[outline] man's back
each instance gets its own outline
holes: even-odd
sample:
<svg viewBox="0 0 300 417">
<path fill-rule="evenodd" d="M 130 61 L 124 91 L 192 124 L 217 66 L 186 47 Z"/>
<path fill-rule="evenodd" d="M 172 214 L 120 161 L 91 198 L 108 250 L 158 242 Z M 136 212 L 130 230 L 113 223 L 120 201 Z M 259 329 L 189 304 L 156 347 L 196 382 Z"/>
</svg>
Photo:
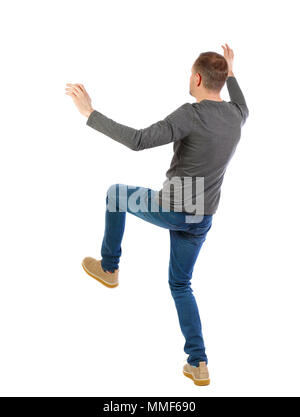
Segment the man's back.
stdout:
<svg viewBox="0 0 300 417">
<path fill-rule="evenodd" d="M 154 199 L 166 211 L 182 211 L 192 214 L 214 214 L 217 210 L 220 198 L 221 186 L 227 165 L 233 154 L 241 136 L 241 128 L 245 122 L 249 113 L 244 96 L 234 76 L 229 76 L 226 81 L 227 86 L 230 97 L 230 102 L 205 99 L 195 103 L 185 103 L 163 119 L 145 128 L 137 129 L 118 123 L 96 110 L 92 111 L 87 120 L 86 124 L 135 151 L 139 151 L 167 144 L 173 142 L 174 153 L 170 167 L 166 173 L 167 178 L 164 182 L 161 190 L 155 192 Z"/>
<path fill-rule="evenodd" d="M 234 153 L 241 136 L 241 129 L 249 114 L 245 99 L 235 77 L 231 76 L 226 80 L 231 102 L 217 101 L 205 99 L 195 103 L 186 103 L 170 116 L 170 122 L 179 126 L 186 125 L 189 134 L 180 140 L 174 141 L 173 149 L 174 153 L 170 167 L 166 173 L 167 178 L 164 183 L 162 188 L 155 196 L 157 202 L 165 207 L 169 207 L 173 211 L 185 211 L 189 213 L 195 213 L 195 206 L 198 214 L 215 214 L 219 203 L 222 184 L 227 165 Z M 195 178 L 204 178 L 204 193 L 200 186 L 197 191 Z M 192 179 L 193 187 L 191 185 L 186 179 Z"/>
</svg>

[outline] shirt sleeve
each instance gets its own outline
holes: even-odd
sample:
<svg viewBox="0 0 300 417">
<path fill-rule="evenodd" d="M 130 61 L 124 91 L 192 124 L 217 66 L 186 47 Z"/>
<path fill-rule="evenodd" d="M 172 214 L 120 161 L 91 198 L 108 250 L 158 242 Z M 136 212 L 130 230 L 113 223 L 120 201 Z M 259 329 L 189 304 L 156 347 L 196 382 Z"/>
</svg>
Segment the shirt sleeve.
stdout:
<svg viewBox="0 0 300 417">
<path fill-rule="evenodd" d="M 244 124 L 246 120 L 249 115 L 249 111 L 243 94 L 239 85 L 236 79 L 237 78 L 233 76 L 229 76 L 226 81 L 227 86 L 231 102 L 232 103 L 238 108 L 241 114 L 242 118 L 242 125 Z"/>
<path fill-rule="evenodd" d="M 96 130 L 135 151 L 151 148 L 167 144 L 181 139 L 187 136 L 192 131 L 194 114 L 191 103 L 185 103 L 179 107 L 163 119 L 150 125 L 149 127 L 140 129 L 135 129 L 116 122 L 96 110 L 93 111 L 88 118 L 86 124 Z"/>
</svg>

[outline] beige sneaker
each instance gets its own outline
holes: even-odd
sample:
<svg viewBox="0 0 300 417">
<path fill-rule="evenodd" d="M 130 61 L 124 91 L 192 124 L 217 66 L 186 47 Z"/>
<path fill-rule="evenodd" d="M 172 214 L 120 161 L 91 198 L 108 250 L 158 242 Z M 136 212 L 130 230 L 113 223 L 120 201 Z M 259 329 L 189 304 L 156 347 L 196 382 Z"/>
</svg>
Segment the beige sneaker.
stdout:
<svg viewBox="0 0 300 417">
<path fill-rule="evenodd" d="M 113 273 L 109 273 L 104 271 L 101 264 L 101 260 L 97 260 L 91 257 L 87 257 L 83 259 L 82 264 L 83 268 L 88 275 L 89 275 L 100 282 L 104 285 L 111 288 L 114 287 L 118 286 L 119 282 L 118 281 L 118 277 L 119 269 L 115 270 Z"/>
<path fill-rule="evenodd" d="M 186 363 L 183 368 L 183 374 L 188 377 L 192 379 L 196 385 L 202 386 L 209 385 L 210 383 L 208 368 L 207 367 L 206 362 L 199 362 L 199 363 L 198 367 L 192 367 L 190 364 Z"/>
</svg>

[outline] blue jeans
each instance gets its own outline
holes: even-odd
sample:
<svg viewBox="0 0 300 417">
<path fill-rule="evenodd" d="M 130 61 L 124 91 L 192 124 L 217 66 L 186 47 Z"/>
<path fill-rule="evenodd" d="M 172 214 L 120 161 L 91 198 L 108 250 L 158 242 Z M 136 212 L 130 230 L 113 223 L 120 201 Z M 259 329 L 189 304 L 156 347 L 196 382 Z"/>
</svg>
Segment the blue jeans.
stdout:
<svg viewBox="0 0 300 417">
<path fill-rule="evenodd" d="M 211 228 L 213 215 L 194 215 L 193 219 L 202 219 L 197 222 L 191 223 L 187 218 L 188 212 L 163 211 L 162 207 L 154 201 L 154 191 L 149 188 L 119 184 L 114 184 L 108 189 L 106 198 L 105 231 L 101 248 L 102 266 L 105 271 L 112 271 L 118 268 L 122 251 L 121 244 L 125 227 L 126 211 L 146 221 L 169 230 L 170 238 L 170 253 L 168 277 L 168 282 L 177 311 L 181 330 L 185 339 L 184 352 L 189 355 L 186 362 L 197 366 L 199 361 L 207 362 L 200 318 L 196 301 L 191 286 L 191 279 L 195 263 L 202 245 L 206 238 L 206 234 Z M 133 195 L 137 190 L 139 197 Z M 130 203 L 130 196 L 132 196 L 131 200 L 137 203 Z"/>
</svg>

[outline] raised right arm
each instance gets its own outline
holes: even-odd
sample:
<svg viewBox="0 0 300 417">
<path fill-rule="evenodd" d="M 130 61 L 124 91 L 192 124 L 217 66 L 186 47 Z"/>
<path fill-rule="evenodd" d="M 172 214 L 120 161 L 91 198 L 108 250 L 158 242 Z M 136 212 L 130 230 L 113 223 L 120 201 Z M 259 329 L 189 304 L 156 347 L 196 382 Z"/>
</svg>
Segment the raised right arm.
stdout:
<svg viewBox="0 0 300 417">
<path fill-rule="evenodd" d="M 249 115 L 249 111 L 244 96 L 236 79 L 232 72 L 231 72 L 226 81 L 227 86 L 231 102 L 232 103 L 238 107 L 241 113 L 242 117 L 242 125 L 244 124 L 246 120 Z"/>
<path fill-rule="evenodd" d="M 224 53 L 224 58 L 226 59 L 228 66 L 228 77 L 226 81 L 229 94 L 231 101 L 239 110 L 241 114 L 242 118 L 242 125 L 244 124 L 249 114 L 249 111 L 243 94 L 235 77 L 233 73 L 233 69 L 234 53 L 227 43 L 225 43 L 225 46 L 221 45 L 223 49 Z"/>
</svg>

